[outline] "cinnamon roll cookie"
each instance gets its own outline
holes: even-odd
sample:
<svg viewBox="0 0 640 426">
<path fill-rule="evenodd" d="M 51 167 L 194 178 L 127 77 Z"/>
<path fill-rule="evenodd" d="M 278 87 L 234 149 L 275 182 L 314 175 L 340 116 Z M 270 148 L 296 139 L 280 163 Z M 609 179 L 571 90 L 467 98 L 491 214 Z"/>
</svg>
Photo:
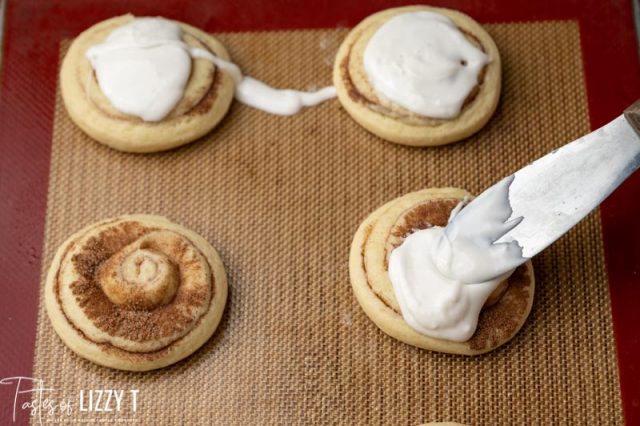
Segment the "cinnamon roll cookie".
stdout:
<svg viewBox="0 0 640 426">
<path fill-rule="evenodd" d="M 186 24 L 161 18 L 135 18 L 131 15 L 124 15 L 101 22 L 86 30 L 73 41 L 62 63 L 60 78 L 62 98 L 70 117 L 83 131 L 96 140 L 118 150 L 133 152 L 151 152 L 169 149 L 193 141 L 213 129 L 226 114 L 234 95 L 234 79 L 214 63 L 216 57 L 227 62 L 230 57 L 223 45 L 212 36 Z"/>
<path fill-rule="evenodd" d="M 66 345 L 80 356 L 101 365 L 121 370 L 144 371 L 163 367 L 174 363 L 190 355 L 209 339 L 220 321 L 227 298 L 227 283 L 223 265 L 215 249 L 199 235 L 162 217 L 147 215 L 127 215 L 94 223 L 74 234 L 60 246 L 49 269 L 45 286 L 45 302 L 48 315 L 55 330 Z"/>
<path fill-rule="evenodd" d="M 463 190 L 454 188 L 432 188 L 408 194 L 390 202 L 371 213 L 359 227 L 352 242 L 349 261 L 350 277 L 355 296 L 365 312 L 382 331 L 399 340 L 417 347 L 442 352 L 466 355 L 476 355 L 490 351 L 509 341 L 522 326 L 530 311 L 534 293 L 534 277 L 531 261 L 527 262 L 501 277 L 481 283 L 466 283 L 445 277 L 434 265 L 433 250 L 439 247 L 432 239 L 434 232 L 446 226 L 450 216 L 470 194 Z"/>
<path fill-rule="evenodd" d="M 401 144 L 417 146 L 430 146 L 446 144 L 462 139 L 476 132 L 485 125 L 494 112 L 499 100 L 501 84 L 501 64 L 498 50 L 493 40 L 481 26 L 468 16 L 453 10 L 423 6 L 410 6 L 385 10 L 370 16 L 357 25 L 347 36 L 340 47 L 334 64 L 333 79 L 339 100 L 350 115 L 361 125 L 381 138 Z"/>
</svg>

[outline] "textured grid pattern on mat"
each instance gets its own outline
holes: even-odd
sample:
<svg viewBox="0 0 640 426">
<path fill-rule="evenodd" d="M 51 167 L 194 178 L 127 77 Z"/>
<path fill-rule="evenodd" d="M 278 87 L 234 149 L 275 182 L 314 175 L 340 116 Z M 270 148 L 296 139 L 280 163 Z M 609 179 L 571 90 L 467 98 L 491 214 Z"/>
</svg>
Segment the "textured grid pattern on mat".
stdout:
<svg viewBox="0 0 640 426">
<path fill-rule="evenodd" d="M 504 91 L 497 113 L 485 129 L 465 142 L 437 149 L 412 149 L 380 141 L 355 124 L 334 100 L 292 118 L 276 117 L 236 104 L 215 132 L 198 142 L 171 152 L 144 156 L 121 154 L 91 141 L 72 124 L 57 99 L 46 231 L 44 273 L 56 248 L 70 233 L 93 221 L 126 212 L 160 213 L 203 234 L 221 253 L 229 276 L 230 297 L 225 316 L 215 336 L 192 357 L 170 368 L 144 374 L 125 373 L 97 367 L 73 355 L 55 335 L 41 306 L 35 360 L 35 375 L 67 395 L 76 395 L 79 389 L 140 389 L 140 408 L 135 417 L 144 424 L 359 424 L 414 425 L 425 421 L 453 420 L 470 424 L 590 424 L 618 424 L 622 423 L 609 303 L 598 217 L 596 213 L 534 260 L 538 285 L 533 310 L 522 331 L 506 346 L 484 357 L 466 358 L 418 350 L 386 337 L 366 318 L 352 295 L 347 272 L 348 247 L 358 224 L 370 211 L 392 198 L 424 187 L 456 185 L 477 193 L 497 179 L 589 130 L 578 26 L 573 21 L 487 25 L 500 48 L 504 63 Z M 281 87 L 310 88 L 309 83 L 329 84 L 332 58 L 346 30 L 226 34 L 219 36 L 246 72 Z"/>
</svg>

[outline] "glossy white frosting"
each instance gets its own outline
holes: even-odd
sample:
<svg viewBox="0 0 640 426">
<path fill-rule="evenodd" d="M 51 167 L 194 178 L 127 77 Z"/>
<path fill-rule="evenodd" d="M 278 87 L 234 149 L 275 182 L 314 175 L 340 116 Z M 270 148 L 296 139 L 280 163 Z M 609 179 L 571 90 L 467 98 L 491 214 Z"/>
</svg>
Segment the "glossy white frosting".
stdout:
<svg viewBox="0 0 640 426">
<path fill-rule="evenodd" d="M 93 67 L 101 90 L 115 108 L 121 112 L 137 116 L 146 121 L 159 121 L 167 115 L 181 99 L 191 71 L 191 58 L 182 41 L 182 31 L 176 23 L 160 18 L 139 18 L 130 23 L 114 30 L 102 44 L 96 45 L 87 50 L 86 55 Z"/>
<path fill-rule="evenodd" d="M 335 87 L 329 86 L 315 92 L 306 92 L 287 89 L 277 89 L 250 77 L 245 77 L 237 65 L 217 57 L 208 51 L 186 45 L 182 40 L 182 30 L 178 24 L 162 18 L 136 18 L 132 22 L 114 30 L 104 42 L 87 50 L 86 55 L 95 71 L 100 88 L 115 108 L 122 112 L 140 117 L 146 121 L 158 121 L 166 117 L 181 99 L 191 71 L 192 58 L 202 58 L 210 61 L 233 78 L 236 84 L 235 98 L 248 105 L 274 114 L 285 115 L 297 114 L 303 107 L 317 104 L 336 96 Z"/>
<path fill-rule="evenodd" d="M 481 207 L 464 210 L 461 203 L 452 213 L 447 227 L 433 227 L 412 233 L 390 255 L 388 273 L 403 317 L 409 326 L 422 334 L 441 339 L 460 342 L 469 340 L 476 330 L 479 313 L 488 298 L 501 282 L 509 277 L 516 266 L 522 263 L 522 251 L 516 242 L 495 243 L 499 238 L 516 225 L 517 221 L 506 222 L 511 214 L 507 196 L 510 181 L 506 180 L 490 191 L 482 194 L 488 202 L 482 203 Z M 469 215 L 462 226 L 456 223 L 455 217 L 464 214 Z"/>
<path fill-rule="evenodd" d="M 428 11 L 420 11 L 400 14 L 393 17 L 386 22 L 373 34 L 364 51 L 364 67 L 369 81 L 377 94 L 415 113 L 433 118 L 450 119 L 459 115 L 464 102 L 478 82 L 478 77 L 483 68 L 491 60 L 486 54 L 469 42 L 465 36 L 447 16 Z"/>
<path fill-rule="evenodd" d="M 472 336 L 476 328 L 480 311 L 486 300 L 501 281 L 493 280 L 473 285 L 468 285 L 458 280 L 451 279 L 440 272 L 434 261 L 436 244 L 445 229 L 441 227 L 433 227 L 415 232 L 407 237 L 402 244 L 391 253 L 389 261 L 389 275 L 404 319 L 410 327 L 422 334 L 436 338 L 454 341 L 466 341 Z"/>
</svg>

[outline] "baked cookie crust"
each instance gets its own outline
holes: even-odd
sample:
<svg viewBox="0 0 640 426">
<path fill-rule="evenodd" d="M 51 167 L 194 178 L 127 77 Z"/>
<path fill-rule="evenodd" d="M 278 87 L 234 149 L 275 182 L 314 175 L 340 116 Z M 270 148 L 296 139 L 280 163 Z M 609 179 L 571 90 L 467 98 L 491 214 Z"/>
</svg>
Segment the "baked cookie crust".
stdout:
<svg viewBox="0 0 640 426">
<path fill-rule="evenodd" d="M 90 47 L 103 42 L 113 30 L 135 20 L 133 15 L 128 14 L 103 21 L 84 31 L 72 43 L 62 63 L 60 74 L 60 88 L 65 107 L 74 123 L 95 140 L 120 151 L 144 153 L 166 150 L 191 142 L 204 135 L 214 128 L 226 114 L 233 99 L 235 86 L 232 78 L 205 59 L 192 59 L 192 69 L 182 99 L 168 116 L 157 122 L 146 122 L 137 117 L 123 113 L 115 109 L 101 91 L 91 65 L 85 54 Z M 194 27 L 175 21 L 183 29 L 183 41 L 188 45 L 207 50 L 224 60 L 230 61 L 228 53 L 222 44 L 212 36 Z"/>
<path fill-rule="evenodd" d="M 464 355 L 477 355 L 491 351 L 506 343 L 519 331 L 529 314 L 533 301 L 535 281 L 531 260 L 516 269 L 504 285 L 500 285 L 485 304 L 480 314 L 476 331 L 467 342 L 456 342 L 433 338 L 419 333 L 410 327 L 403 319 L 388 273 L 388 258 L 392 250 L 400 244 L 405 237 L 417 230 L 435 226 L 445 226 L 451 212 L 462 199 L 471 196 L 467 191 L 455 188 L 431 188 L 404 195 L 384 205 L 369 215 L 358 228 L 351 245 L 349 261 L 350 279 L 355 296 L 366 314 L 383 332 L 405 343 L 421 348 L 440 352 Z"/>
<path fill-rule="evenodd" d="M 352 29 L 341 45 L 336 56 L 333 71 L 333 79 L 339 101 L 355 121 L 374 134 L 389 141 L 409 146 L 434 146 L 447 144 L 466 138 L 481 129 L 488 121 L 493 114 L 499 101 L 501 86 L 501 60 L 496 44 L 485 30 L 469 16 L 453 10 L 426 6 L 409 6 L 385 10 L 369 16 Z M 377 95 L 368 80 L 363 63 L 364 52 L 368 42 L 374 34 L 383 24 L 396 15 L 420 11 L 428 11 L 441 14 L 451 19 L 473 45 L 482 50 L 489 56 L 491 61 L 480 74 L 478 84 L 475 89 L 467 98 L 460 114 L 454 119 L 443 120 L 418 115 Z"/>
<path fill-rule="evenodd" d="M 227 299 L 227 281 L 222 261 L 214 248 L 198 234 L 159 216 L 145 215 L 126 215 L 92 224 L 72 235 L 58 249 L 48 272 L 45 284 L 45 305 L 53 328 L 67 346 L 80 356 L 100 365 L 122 370 L 143 371 L 160 368 L 174 363 L 190 355 L 209 339 L 219 324 Z"/>
</svg>

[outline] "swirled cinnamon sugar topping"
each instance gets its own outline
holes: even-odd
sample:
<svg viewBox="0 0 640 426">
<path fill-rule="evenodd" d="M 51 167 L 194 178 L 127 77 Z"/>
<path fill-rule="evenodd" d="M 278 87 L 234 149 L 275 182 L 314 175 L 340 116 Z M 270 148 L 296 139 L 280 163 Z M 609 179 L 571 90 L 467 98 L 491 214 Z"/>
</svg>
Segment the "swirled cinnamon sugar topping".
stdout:
<svg viewBox="0 0 640 426">
<path fill-rule="evenodd" d="M 171 303 L 157 307 L 151 310 L 136 309 L 136 306 L 122 306 L 115 304 L 105 295 L 98 279 L 100 266 L 121 249 L 138 239 L 157 230 L 142 225 L 137 222 L 121 222 L 110 227 L 89 239 L 81 251 L 72 257 L 72 264 L 81 277 L 70 285 L 78 304 L 95 326 L 110 335 L 141 342 L 160 338 L 178 333 L 190 328 L 198 318 L 194 317 L 194 310 L 203 304 L 209 304 L 213 293 L 202 290 L 205 284 L 195 289 L 181 289 Z M 176 240 L 172 248 L 172 255 L 177 259 L 180 266 L 180 276 L 183 281 L 189 273 L 195 260 L 186 256 L 188 245 L 184 240 Z M 209 279 L 213 281 L 210 271 Z M 153 248 L 151 243 L 149 248 Z"/>
</svg>

